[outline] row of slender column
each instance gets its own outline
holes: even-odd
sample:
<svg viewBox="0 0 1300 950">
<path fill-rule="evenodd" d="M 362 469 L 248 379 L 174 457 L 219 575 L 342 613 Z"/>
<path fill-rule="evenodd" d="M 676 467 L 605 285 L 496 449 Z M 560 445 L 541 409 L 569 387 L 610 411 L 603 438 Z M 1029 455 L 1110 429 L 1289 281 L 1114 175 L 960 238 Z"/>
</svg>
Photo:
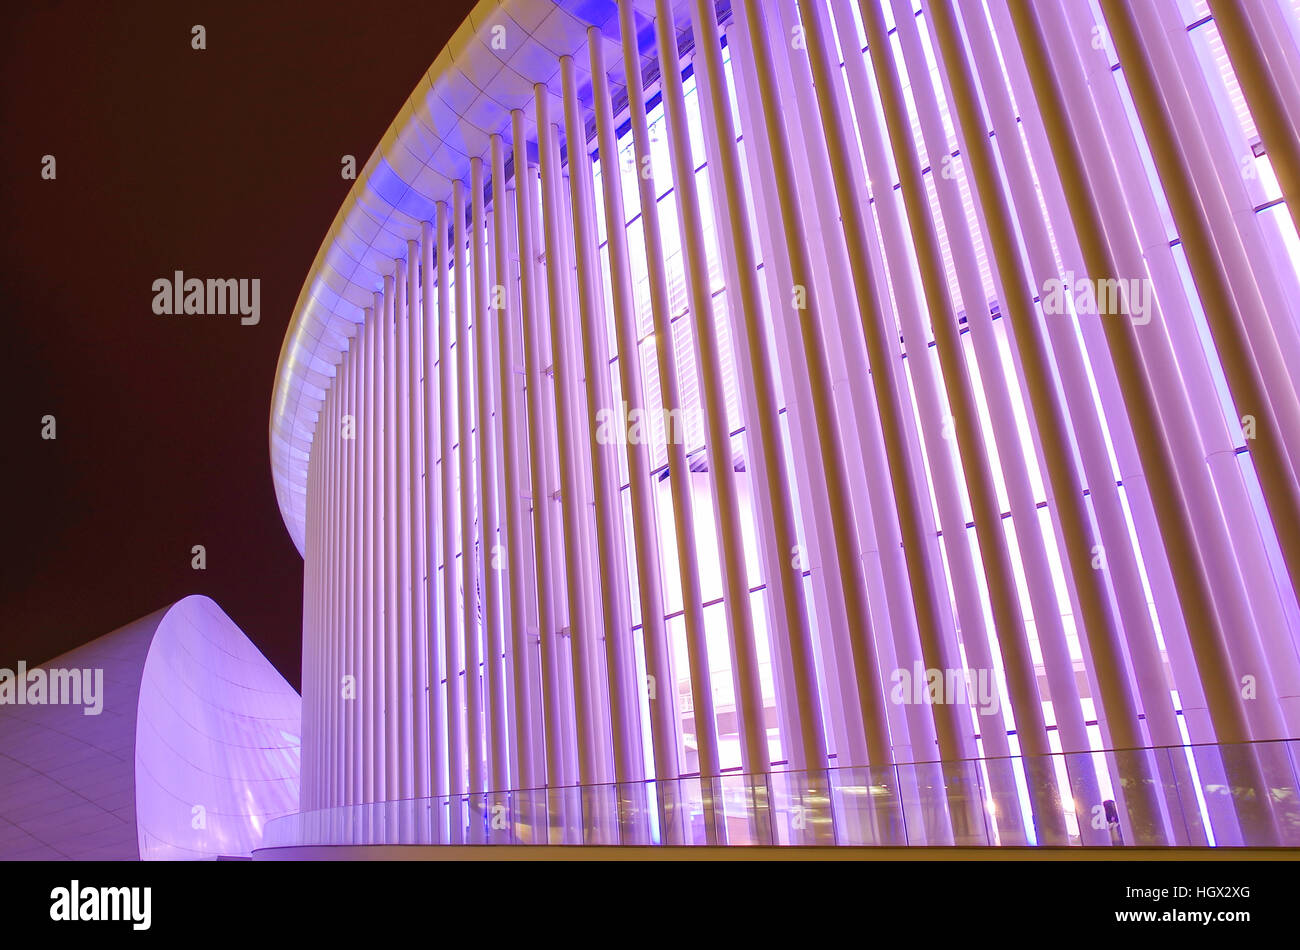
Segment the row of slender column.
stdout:
<svg viewBox="0 0 1300 950">
<path fill-rule="evenodd" d="M 587 35 L 588 91 L 573 56 L 560 57 L 555 85 L 539 84 L 390 263 L 325 388 L 309 465 L 304 603 L 303 810 L 357 806 L 356 828 L 409 841 L 836 841 L 844 829 L 878 842 L 1107 842 L 1096 809 L 1116 804 L 1124 840 L 1147 844 L 1279 841 L 1294 817 L 1266 791 L 1294 780 L 1281 760 L 1244 743 L 1292 735 L 1300 714 L 1295 615 L 1298 399 L 1281 354 L 1300 346 L 1292 311 L 1271 317 L 1262 296 L 1283 286 L 1228 175 L 1231 157 L 1188 98 L 1192 47 L 1171 14 L 1106 0 L 1100 6 L 1137 110 L 1137 127 L 1103 124 L 1121 105 L 1104 51 L 1078 38 L 1092 16 L 1077 6 L 993 0 L 986 15 L 949 0 L 892 1 L 893 29 L 879 4 L 844 0 L 738 0 L 723 24 L 709 0 L 689 3 L 695 100 L 688 97 L 672 4 L 655 0 L 652 51 L 639 48 L 636 10 L 618 4 L 629 123 L 621 141 L 601 31 Z M 1277 124 L 1296 109 L 1295 50 L 1230 1 L 1221 0 L 1230 54 L 1264 59 L 1242 82 L 1290 199 L 1292 146 Z M 1054 249 L 1065 265 L 1098 279 L 1154 284 L 1147 316 L 1043 312 L 1048 285 L 1060 275 Z M 917 669 L 998 676 L 1009 708 L 983 710 L 965 693 L 934 704 L 891 700 L 893 674 Z M 680 415 L 687 388 L 698 394 L 703 443 L 604 437 L 602 414 L 622 405 Z M 657 166 L 641 76 L 647 54 L 657 58 L 667 166 Z M 1221 371 L 1236 413 L 1256 420 L 1244 466 L 1212 393 Z M 741 825 L 724 821 L 722 740 L 733 735 L 741 773 Z M 1206 803 L 1208 826 L 1187 817 L 1188 785 L 1218 780 L 1246 792 Z M 1155 206 L 1164 196 L 1199 299 L 1186 295 Z M 861 767 L 872 795 L 858 802 L 833 793 L 836 769 Z M 702 560 L 715 551 L 723 611 L 707 624 Z M 1184 733 L 1224 747 L 1187 756 L 1147 748 L 1181 745 Z M 684 698 L 690 703 L 698 775 L 686 775 Z M 663 204 L 671 203 L 681 255 L 665 255 Z M 718 668 L 730 677 L 735 713 L 718 713 Z M 1110 755 L 1096 760 L 1085 697 Z M 683 608 L 675 635 L 667 607 L 674 584 Z M 1144 171 L 1137 141 L 1150 146 L 1157 178 Z M 1190 330 L 1203 311 L 1207 345 Z M 661 406 L 648 406 L 652 368 Z"/>
</svg>

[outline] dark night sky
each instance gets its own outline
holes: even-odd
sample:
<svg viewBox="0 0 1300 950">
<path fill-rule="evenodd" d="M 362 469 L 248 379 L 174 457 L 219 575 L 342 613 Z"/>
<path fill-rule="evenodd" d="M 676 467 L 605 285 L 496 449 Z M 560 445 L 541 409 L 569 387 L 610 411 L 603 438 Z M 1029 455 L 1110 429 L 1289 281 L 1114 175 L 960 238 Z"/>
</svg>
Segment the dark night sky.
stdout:
<svg viewBox="0 0 1300 950">
<path fill-rule="evenodd" d="M 5 504 L 0 539 L 0 667 L 39 663 L 193 592 L 212 596 L 297 688 L 299 680 L 302 563 L 280 519 L 270 476 L 267 429 L 273 375 L 290 313 L 319 245 L 351 183 L 340 178 L 340 158 L 353 153 L 360 168 L 422 74 L 473 4 L 384 0 L 363 4 L 223 1 L 218 3 L 24 3 L 8 11 L 0 39 L 0 322 L 0 479 Z M 261 323 L 242 327 L 237 316 L 155 316 L 151 282 L 178 269 L 193 277 L 261 278 Z M 42 441 L 40 419 L 48 412 L 57 418 L 57 440 Z M 192 25 L 207 27 L 207 50 L 191 50 Z M 57 180 L 40 179 L 42 155 L 56 156 Z M 194 544 L 207 547 L 207 571 L 190 568 Z"/>
</svg>

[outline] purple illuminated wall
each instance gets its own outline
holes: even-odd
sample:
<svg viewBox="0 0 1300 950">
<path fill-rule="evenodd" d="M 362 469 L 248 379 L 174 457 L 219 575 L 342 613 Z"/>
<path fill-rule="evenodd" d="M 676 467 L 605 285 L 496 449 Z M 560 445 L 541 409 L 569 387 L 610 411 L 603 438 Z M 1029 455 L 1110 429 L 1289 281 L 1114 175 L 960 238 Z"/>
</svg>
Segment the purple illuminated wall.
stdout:
<svg viewBox="0 0 1300 950">
<path fill-rule="evenodd" d="M 1296 746 L 1300 728 L 1300 479 L 1300 401 L 1291 368 L 1300 358 L 1300 249 L 1284 145 L 1300 114 L 1300 19 L 1289 1 L 1248 4 L 1247 26 L 1268 52 L 1263 66 L 1225 47 L 1212 9 L 1200 0 L 1153 4 L 923 0 L 760 0 L 593 3 L 484 0 L 433 63 L 366 164 L 316 256 L 286 337 L 271 407 L 271 466 L 286 526 L 305 557 L 303 826 L 320 840 L 602 843 L 1261 844 L 1300 842 Z M 1243 94 L 1233 66 L 1279 75 L 1281 106 Z"/>
</svg>

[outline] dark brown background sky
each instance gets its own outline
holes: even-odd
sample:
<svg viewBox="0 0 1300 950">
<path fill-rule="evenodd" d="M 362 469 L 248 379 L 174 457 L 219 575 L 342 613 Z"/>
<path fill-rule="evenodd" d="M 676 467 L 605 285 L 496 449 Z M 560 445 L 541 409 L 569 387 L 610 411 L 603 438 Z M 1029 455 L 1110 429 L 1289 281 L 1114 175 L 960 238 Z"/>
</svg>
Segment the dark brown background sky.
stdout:
<svg viewBox="0 0 1300 950">
<path fill-rule="evenodd" d="M 290 313 L 317 249 L 349 187 L 339 174 L 341 155 L 355 154 L 359 168 L 472 2 L 159 2 L 21 3 L 8 10 L 0 40 L 0 439 L 0 667 L 39 663 L 193 592 L 213 597 L 295 686 L 299 685 L 302 562 L 279 517 L 269 469 L 267 428 L 273 375 Z M 193 277 L 261 278 L 261 323 L 242 327 L 237 316 L 155 316 L 151 282 L 178 269 Z M 40 419 L 46 412 L 57 416 L 57 440 L 42 441 Z M 48 153 L 57 159 L 57 180 L 41 180 L 41 159 Z M 207 50 L 191 50 L 191 26 L 207 27 Z M 190 568 L 194 544 L 207 546 L 207 571 Z"/>
</svg>

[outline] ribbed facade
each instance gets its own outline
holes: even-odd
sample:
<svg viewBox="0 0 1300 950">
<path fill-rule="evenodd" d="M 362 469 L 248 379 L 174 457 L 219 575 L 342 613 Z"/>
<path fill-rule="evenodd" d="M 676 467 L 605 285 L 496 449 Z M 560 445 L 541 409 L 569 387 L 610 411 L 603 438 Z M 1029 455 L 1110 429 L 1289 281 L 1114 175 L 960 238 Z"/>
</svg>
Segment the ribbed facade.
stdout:
<svg viewBox="0 0 1300 950">
<path fill-rule="evenodd" d="M 1300 844 L 1300 583 L 1300 287 L 1295 209 L 1300 206 L 1300 19 L 1289 1 L 783 0 L 480 3 L 396 119 L 322 248 L 285 344 L 272 414 L 272 454 L 284 517 L 304 553 L 302 813 L 292 839 L 309 843 Z"/>
</svg>

